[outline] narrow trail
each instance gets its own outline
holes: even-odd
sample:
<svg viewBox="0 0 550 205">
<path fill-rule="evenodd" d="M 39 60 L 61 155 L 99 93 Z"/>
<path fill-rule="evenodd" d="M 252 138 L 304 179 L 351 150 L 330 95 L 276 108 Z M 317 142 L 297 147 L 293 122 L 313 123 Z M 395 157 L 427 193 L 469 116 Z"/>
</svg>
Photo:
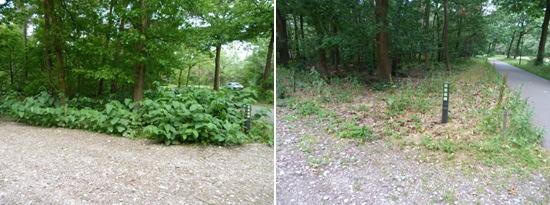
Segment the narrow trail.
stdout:
<svg viewBox="0 0 550 205">
<path fill-rule="evenodd" d="M 508 75 L 508 85 L 511 87 L 520 91 L 522 97 L 526 98 L 533 111 L 533 123 L 544 130 L 543 146 L 548 149 L 550 149 L 550 81 L 537 76 L 524 70 L 498 60 L 491 60 L 491 62 L 495 67 L 497 71 L 503 75 Z"/>
<path fill-rule="evenodd" d="M 273 204 L 273 148 L 262 144 L 250 144 L 233 147 L 190 145 L 165 146 L 145 140 L 135 140 L 78 130 L 59 128 L 46 128 L 34 127 L 11 122 L 0 122 L 0 204 Z"/>
</svg>

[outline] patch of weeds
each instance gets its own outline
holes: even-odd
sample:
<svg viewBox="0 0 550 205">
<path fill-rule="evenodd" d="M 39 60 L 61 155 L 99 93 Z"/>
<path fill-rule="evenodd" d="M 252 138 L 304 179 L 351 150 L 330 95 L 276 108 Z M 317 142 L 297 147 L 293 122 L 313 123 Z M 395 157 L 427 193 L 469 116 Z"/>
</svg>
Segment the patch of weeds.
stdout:
<svg viewBox="0 0 550 205">
<path fill-rule="evenodd" d="M 342 138 L 345 138 L 358 139 L 362 141 L 373 140 L 374 138 L 373 132 L 372 132 L 371 128 L 365 125 L 360 126 L 355 124 L 351 122 L 348 122 L 341 128 L 337 135 Z"/>
<path fill-rule="evenodd" d="M 414 93 L 412 89 L 406 89 L 392 96 L 389 96 L 386 100 L 387 105 L 387 109 L 386 114 L 391 117 L 403 114 L 406 110 L 412 108 L 414 104 L 418 104 L 418 102 L 414 97 Z M 417 107 L 425 106 L 427 105 L 417 105 Z M 420 100 L 423 102 L 425 101 Z"/>
<path fill-rule="evenodd" d="M 385 91 L 391 89 L 395 89 L 399 87 L 399 85 L 398 83 L 390 82 L 385 82 L 379 81 L 381 82 L 377 82 L 371 85 L 371 88 L 376 91 Z"/>
<path fill-rule="evenodd" d="M 366 112 L 370 111 L 371 105 L 362 103 L 362 104 L 354 105 L 353 104 L 352 109 L 357 112 Z"/>
<path fill-rule="evenodd" d="M 326 103 L 349 103 L 353 101 L 354 96 L 352 92 L 348 90 L 344 90 L 332 91 L 328 89 L 323 91 L 322 90 L 322 95 L 320 97 L 320 101 Z"/>
<path fill-rule="evenodd" d="M 319 114 L 322 112 L 322 108 L 316 103 L 312 101 L 307 101 L 305 102 L 295 104 L 294 110 L 295 109 L 297 113 L 298 114 L 304 116 Z"/>
<path fill-rule="evenodd" d="M 256 119 L 252 121 L 252 123 L 250 133 L 249 132 L 250 138 L 247 140 L 250 142 L 259 142 L 267 144 L 272 146 L 274 143 L 274 131 L 273 133 L 274 128 L 272 124 L 262 119 Z"/>
<path fill-rule="evenodd" d="M 456 196 L 455 195 L 454 191 L 446 191 L 443 195 L 442 197 L 443 201 L 444 202 L 448 204 L 454 204 L 457 200 Z"/>
<path fill-rule="evenodd" d="M 306 135 L 306 136 L 301 137 L 298 146 L 301 151 L 307 154 L 312 154 L 314 151 L 313 145 L 314 147 L 314 145 L 317 141 L 315 137 L 310 135 Z"/>
<path fill-rule="evenodd" d="M 285 115 L 283 118 L 284 120 L 289 121 L 295 121 L 299 118 L 297 116 L 290 114 L 289 115 Z"/>
<path fill-rule="evenodd" d="M 542 131 L 534 127 L 530 121 L 532 114 L 526 102 L 520 97 L 518 93 L 511 93 L 502 107 L 498 107 L 484 112 L 485 116 L 480 123 L 479 129 L 489 137 L 485 140 L 471 144 L 470 147 L 475 150 L 480 151 L 479 156 L 483 158 L 484 162 L 491 164 L 511 164 L 520 163 L 529 167 L 537 167 L 546 161 L 548 156 L 543 154 L 539 147 L 539 144 L 542 137 Z M 508 112 L 507 118 L 505 112 Z"/>
<path fill-rule="evenodd" d="M 429 112 L 432 107 L 432 103 L 430 102 L 428 98 L 424 97 L 417 97 L 413 100 L 412 99 L 411 104 L 410 106 L 412 110 L 421 113 L 425 113 Z"/>
<path fill-rule="evenodd" d="M 308 159 L 308 164 L 313 168 L 318 168 L 325 165 L 329 164 L 330 160 L 330 157 L 328 156 L 322 156 L 318 157 L 314 156 L 309 156 Z"/>
<path fill-rule="evenodd" d="M 453 153 L 458 149 L 457 145 L 453 142 L 447 139 L 434 139 L 430 136 L 424 136 L 421 140 L 421 144 L 425 147 L 430 150 L 438 151 L 442 151 L 446 153 Z"/>
<path fill-rule="evenodd" d="M 412 122 L 413 126 L 416 130 L 421 130 L 422 128 L 422 122 L 419 116 L 418 118 L 418 115 L 414 114 L 412 116 L 411 114 L 410 121 Z"/>
<path fill-rule="evenodd" d="M 384 125 L 384 129 L 383 131 L 385 136 L 390 136 L 391 138 L 399 140 L 402 139 L 402 136 L 398 129 L 397 131 L 396 129 L 394 128 L 399 126 L 400 125 L 396 125 L 396 123 L 392 121 L 386 121 Z"/>
</svg>

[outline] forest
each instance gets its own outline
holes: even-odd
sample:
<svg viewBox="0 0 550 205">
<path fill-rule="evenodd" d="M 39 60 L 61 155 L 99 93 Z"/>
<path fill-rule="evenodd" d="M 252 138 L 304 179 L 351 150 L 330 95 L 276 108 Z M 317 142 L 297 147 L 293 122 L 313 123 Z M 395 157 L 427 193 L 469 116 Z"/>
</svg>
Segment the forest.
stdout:
<svg viewBox="0 0 550 205">
<path fill-rule="evenodd" d="M 547 53 L 546 37 L 548 32 L 548 23 L 550 16 L 548 9 L 550 2 L 542 0 L 534 1 L 494 0 L 387 0 L 365 1 L 324 1 L 308 0 L 302 1 L 289 0 L 277 2 L 277 50 L 278 64 L 284 66 L 297 66 L 301 67 L 312 66 L 325 75 L 342 75 L 354 71 L 360 71 L 366 79 L 372 78 L 382 81 L 390 81 L 393 76 L 402 76 L 411 69 L 416 68 L 422 70 L 430 69 L 434 66 L 442 66 L 447 70 L 452 69 L 452 62 L 461 59 L 465 59 L 481 55 L 504 55 L 515 58 L 520 55 L 532 55 L 534 64 L 541 65 Z"/>
<path fill-rule="evenodd" d="M 548 191 L 537 192 L 538 186 L 515 187 L 516 178 L 501 173 L 516 173 L 520 170 L 530 176 L 540 174 L 548 178 L 550 165 L 550 120 L 547 105 L 550 74 L 549 51 L 547 39 L 550 16 L 550 0 L 382 0 L 360 1 L 286 0 L 276 2 L 277 110 L 277 146 L 286 147 L 277 151 L 279 158 L 293 163 L 280 163 L 278 168 L 282 174 L 277 176 L 279 204 L 306 203 L 312 198 L 330 204 L 339 204 L 343 198 L 351 203 L 388 203 L 405 204 L 418 201 L 446 204 L 475 203 L 546 203 Z M 471 185 L 467 192 L 461 188 L 469 179 L 460 176 L 473 176 L 480 181 Z M 326 190 L 336 184 L 353 186 L 350 191 L 340 189 Z M 307 187 L 296 187 L 296 181 L 314 179 Z M 503 185 L 519 191 L 509 195 L 509 190 L 499 188 Z M 402 189 L 403 182 L 409 180 L 410 184 Z M 538 183 L 533 181 L 523 181 L 518 184 Z M 304 194 L 298 198 L 296 192 Z"/>
<path fill-rule="evenodd" d="M 94 1 L 32 0 L 13 0 L 0 4 L 0 91 L 1 102 L 0 111 L 5 116 L 32 124 L 86 129 L 128 136 L 153 136 L 169 144 L 176 142 L 187 142 L 240 143 L 248 139 L 242 125 L 245 119 L 242 107 L 256 103 L 268 104 L 273 102 L 273 48 L 274 40 L 273 17 L 273 0 L 228 1 L 224 0 L 190 1 L 185 0 L 153 1 L 104 0 Z M 237 91 L 225 87 L 228 82 L 239 82 L 245 88 Z M 268 139 L 262 131 L 256 131 L 255 135 Z M 271 129 L 264 122 L 258 129 Z"/>
</svg>

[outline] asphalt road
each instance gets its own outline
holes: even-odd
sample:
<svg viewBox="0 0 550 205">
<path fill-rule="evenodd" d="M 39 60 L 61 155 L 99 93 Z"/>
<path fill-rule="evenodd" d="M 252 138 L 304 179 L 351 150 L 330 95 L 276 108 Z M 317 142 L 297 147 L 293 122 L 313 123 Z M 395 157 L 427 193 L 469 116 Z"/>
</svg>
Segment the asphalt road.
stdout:
<svg viewBox="0 0 550 205">
<path fill-rule="evenodd" d="M 545 148 L 550 149 L 550 81 L 537 76 L 528 72 L 498 60 L 490 60 L 497 70 L 497 71 L 503 75 L 508 75 L 508 85 L 513 88 L 520 90 L 522 97 L 526 98 L 534 113 L 533 119 L 533 123 L 537 126 L 545 130 L 544 134 L 543 145 Z"/>
</svg>

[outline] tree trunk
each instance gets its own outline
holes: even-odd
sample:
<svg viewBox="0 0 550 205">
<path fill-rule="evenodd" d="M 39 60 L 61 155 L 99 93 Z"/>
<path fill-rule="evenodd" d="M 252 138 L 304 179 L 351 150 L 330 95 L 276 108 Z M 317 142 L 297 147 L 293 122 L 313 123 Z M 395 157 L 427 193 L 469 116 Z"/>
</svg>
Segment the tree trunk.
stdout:
<svg viewBox="0 0 550 205">
<path fill-rule="evenodd" d="M 391 81 L 391 64 L 389 54 L 389 42 L 388 23 L 387 14 L 389 6 L 389 0 L 376 0 L 375 12 L 376 14 L 376 22 L 378 27 L 376 35 L 376 47 L 375 54 L 376 52 L 377 75 L 378 79 L 384 81 Z"/>
<path fill-rule="evenodd" d="M 339 47 L 337 43 L 336 45 L 332 46 L 331 51 L 332 66 L 333 65 L 337 66 L 340 64 L 340 60 Z M 332 23 L 332 29 L 333 27 L 332 34 L 333 36 L 337 36 L 339 31 L 338 30 L 338 26 L 337 22 L 333 22 L 335 23 Z"/>
<path fill-rule="evenodd" d="M 190 77 L 192 66 L 189 66 L 186 78 L 186 87 L 188 87 L 190 79 Z"/>
<path fill-rule="evenodd" d="M 277 29 L 277 51 L 278 55 L 277 62 L 282 65 L 287 66 L 290 59 L 289 53 L 288 38 L 287 28 L 286 21 L 286 16 L 282 15 L 280 11 L 277 8 L 276 12 L 277 18 L 276 17 Z"/>
<path fill-rule="evenodd" d="M 145 76 L 145 63 L 143 59 L 141 59 L 134 65 L 134 80 L 133 97 L 136 102 L 140 101 L 144 98 Z M 145 0 L 140 0 L 140 6 L 141 10 L 139 28 L 139 33 L 145 37 L 139 41 L 136 47 L 142 57 L 145 58 L 147 57 L 147 52 L 145 47 L 146 37 L 146 33 L 148 25 L 148 17 L 147 13 Z"/>
<path fill-rule="evenodd" d="M 262 84 L 264 87 L 264 88 L 268 89 L 267 85 L 269 85 L 268 80 L 272 62 L 274 41 L 274 32 L 272 29 L 271 34 L 271 36 L 267 52 L 267 57 L 262 77 Z"/>
<path fill-rule="evenodd" d="M 220 82 L 220 75 L 221 71 L 220 64 L 221 46 L 221 44 L 217 44 L 219 45 L 216 45 L 216 49 L 215 64 L 214 87 L 213 87 L 215 91 L 219 90 Z"/>
<path fill-rule="evenodd" d="M 511 55 L 511 50 L 513 45 L 514 39 L 515 41 L 515 36 L 517 31 L 515 30 L 514 29 L 512 36 L 512 38 L 508 46 L 506 54 L 507 57 L 505 58 L 509 59 Z"/>
<path fill-rule="evenodd" d="M 460 16 L 457 25 L 458 29 L 456 38 L 455 49 L 455 56 L 462 56 L 462 53 L 460 49 L 459 49 L 460 47 L 462 35 L 462 28 L 463 20 Z"/>
<path fill-rule="evenodd" d="M 114 24 L 112 18 L 113 9 L 114 5 L 114 0 L 111 0 L 109 5 L 108 20 L 109 25 L 113 25 Z M 104 89 L 105 79 L 100 79 L 98 85 L 98 91 L 97 95 L 98 97 L 104 94 Z M 105 33 L 105 48 L 109 48 L 110 44 L 110 38 L 111 32 L 110 30 Z M 103 55 L 102 60 L 102 64 L 108 64 L 108 55 L 104 54 L 101 55 Z"/>
<path fill-rule="evenodd" d="M 182 67 L 179 71 L 178 80 L 177 87 L 180 88 L 181 87 L 181 83 L 182 79 L 183 68 Z"/>
<path fill-rule="evenodd" d="M 304 23 L 304 19 L 302 15 L 300 15 L 300 25 L 301 41 L 301 51 L 302 51 L 301 55 L 302 59 L 305 59 L 306 53 L 305 44 L 305 40 Z"/>
<path fill-rule="evenodd" d="M 115 60 L 114 64 L 119 68 L 121 67 L 121 63 L 120 59 L 121 59 L 123 54 L 122 43 L 123 42 L 119 41 L 116 46 L 115 56 Z M 125 21 L 124 17 L 121 16 L 120 19 L 118 30 L 119 33 L 122 33 L 124 30 Z M 117 91 L 117 87 L 116 80 L 112 80 L 111 83 L 111 93 L 116 93 Z"/>
<path fill-rule="evenodd" d="M 45 36 L 47 43 L 48 51 L 47 55 L 48 57 L 47 61 L 51 63 L 53 61 L 50 56 L 55 55 L 55 64 L 49 64 L 48 66 L 54 65 L 54 70 L 57 77 L 57 86 L 58 92 L 62 94 L 61 97 L 61 103 L 65 104 L 65 96 L 67 96 L 67 86 L 65 78 L 65 73 L 63 53 L 62 42 L 60 35 L 61 31 L 61 26 L 58 18 L 55 14 L 55 0 L 44 0 L 42 1 L 44 8 L 44 18 L 45 22 L 44 27 L 46 35 Z M 53 50 L 53 54 L 51 53 Z"/>
<path fill-rule="evenodd" d="M 328 68 L 327 62 L 326 53 L 325 49 L 321 47 L 318 51 L 319 57 L 319 63 L 321 68 L 324 73 L 328 72 L 329 69 Z"/>
<path fill-rule="evenodd" d="M 520 44 L 522 40 L 524 33 L 524 31 L 520 31 L 518 37 L 515 50 L 514 55 L 514 59 L 516 59 L 519 54 L 520 50 Z"/>
<path fill-rule="evenodd" d="M 427 0 L 425 1 L 424 24 L 424 31 L 426 35 L 426 38 L 429 34 L 429 19 L 431 11 L 431 0 Z M 428 67 L 429 63 L 429 56 L 428 45 L 430 40 L 428 38 L 427 40 L 424 44 L 424 62 L 426 67 Z"/>
<path fill-rule="evenodd" d="M 104 79 L 100 79 L 98 83 L 98 90 L 97 95 L 98 97 L 103 95 L 104 85 Z"/>
<path fill-rule="evenodd" d="M 112 93 L 116 93 L 117 89 L 116 81 L 114 80 L 112 80 L 111 83 L 110 88 L 110 92 Z"/>
<path fill-rule="evenodd" d="M 535 65 L 542 65 L 543 63 L 544 58 L 546 41 L 548 32 L 548 26 L 550 19 L 550 0 L 546 0 L 546 7 L 545 14 L 542 26 L 542 30 L 539 42 L 538 52 L 537 53 L 537 57 L 535 61 Z"/>
<path fill-rule="evenodd" d="M 11 51 L 9 53 L 9 64 L 10 80 L 10 86 L 13 88 L 15 88 L 15 78 L 16 72 L 13 65 L 13 63 L 14 65 L 13 60 L 14 62 L 13 55 L 14 52 L 12 48 Z"/>
<path fill-rule="evenodd" d="M 21 24 L 22 33 L 24 49 L 24 62 L 22 63 L 23 77 L 22 82 L 25 83 L 28 78 L 28 62 L 29 58 L 28 47 L 28 36 L 27 38 L 29 19 L 30 17 L 27 12 L 27 8 L 25 4 L 22 0 L 18 0 L 16 3 L 16 7 L 18 8 L 19 12 L 21 12 L 24 14 L 23 17 L 24 18 L 22 23 Z"/>
<path fill-rule="evenodd" d="M 300 46 L 299 33 L 297 17 L 295 16 L 293 16 L 294 37 L 295 49 L 295 58 L 298 59 L 299 59 L 301 55 L 300 50 Z"/>
<path fill-rule="evenodd" d="M 443 35 L 443 49 L 444 53 L 443 53 L 445 61 L 446 68 L 449 72 L 450 70 L 449 58 L 448 39 L 448 0 L 444 0 L 444 16 Z"/>
</svg>

